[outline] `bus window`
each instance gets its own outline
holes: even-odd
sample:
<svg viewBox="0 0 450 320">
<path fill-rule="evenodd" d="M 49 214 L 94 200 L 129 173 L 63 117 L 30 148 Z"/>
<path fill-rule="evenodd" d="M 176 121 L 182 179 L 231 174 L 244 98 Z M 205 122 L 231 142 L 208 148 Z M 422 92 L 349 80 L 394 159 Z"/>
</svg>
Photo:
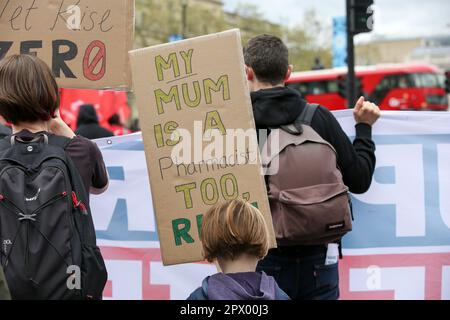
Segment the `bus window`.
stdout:
<svg viewBox="0 0 450 320">
<path fill-rule="evenodd" d="M 441 88 L 446 89 L 446 76 L 442 74 L 438 74 L 440 75 L 436 75 L 438 76 L 438 81 L 440 89 Z"/>
<path fill-rule="evenodd" d="M 308 93 L 309 95 L 308 90 L 308 84 L 306 83 L 300 83 L 302 84 L 298 84 L 298 88 L 297 89 L 301 94 L 302 96 L 306 96 Z"/>
<path fill-rule="evenodd" d="M 295 90 L 300 92 L 301 96 L 304 97 L 309 94 L 308 91 L 308 83 L 292 83 L 287 85 L 287 87 L 288 87 Z"/>
<path fill-rule="evenodd" d="M 402 88 L 403 89 L 411 87 L 411 83 L 410 81 L 406 75 L 401 75 L 399 76 L 398 77 L 398 88 Z"/>
<path fill-rule="evenodd" d="M 413 74 L 412 77 L 414 79 L 414 83 L 415 87 L 422 88 L 444 88 L 444 85 L 445 81 L 438 76 L 440 75 L 429 73 L 421 73 L 419 74 Z"/>
<path fill-rule="evenodd" d="M 392 75 L 384 77 L 377 86 L 370 96 L 370 100 L 377 104 L 381 104 L 383 100 L 389 92 L 391 90 L 397 88 L 401 88 L 403 89 L 412 87 L 414 83 L 411 79 L 409 75 L 405 74 L 400 74 L 398 75 Z"/>
<path fill-rule="evenodd" d="M 327 87 L 328 94 L 329 93 L 337 93 L 339 92 L 339 88 L 338 81 L 328 81 L 327 84 L 328 89 Z"/>
<path fill-rule="evenodd" d="M 385 77 L 379 83 L 371 94 L 369 98 L 369 100 L 379 105 L 389 91 L 391 87 L 391 77 Z"/>
<path fill-rule="evenodd" d="M 318 95 L 327 93 L 327 82 L 323 81 L 319 82 L 310 82 L 309 85 L 309 90 L 310 94 L 314 95 Z"/>
<path fill-rule="evenodd" d="M 311 95 L 318 95 L 332 93 L 338 93 L 338 81 L 318 81 L 314 82 L 292 83 L 287 86 L 300 92 L 302 96 Z"/>
</svg>

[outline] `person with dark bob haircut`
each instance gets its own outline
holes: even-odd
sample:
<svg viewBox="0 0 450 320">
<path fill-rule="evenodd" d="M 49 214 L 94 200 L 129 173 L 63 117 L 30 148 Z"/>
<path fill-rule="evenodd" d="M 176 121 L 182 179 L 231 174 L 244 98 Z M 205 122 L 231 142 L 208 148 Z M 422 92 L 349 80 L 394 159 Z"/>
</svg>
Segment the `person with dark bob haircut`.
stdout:
<svg viewBox="0 0 450 320">
<path fill-rule="evenodd" d="M 40 59 L 31 55 L 13 55 L 0 60 L 0 115 L 8 122 L 12 124 L 12 134 L 25 139 L 31 139 L 38 134 L 42 133 L 58 135 L 72 139 L 66 150 L 67 154 L 71 157 L 81 176 L 86 190 L 94 194 L 104 193 L 108 186 L 108 178 L 106 168 L 101 153 L 96 145 L 87 139 L 77 136 L 65 122 L 60 118 L 59 107 L 60 97 L 57 83 L 49 67 Z"/>
<path fill-rule="evenodd" d="M 12 134 L 0 140 L 0 213 L 2 218 L 0 231 L 6 242 L 0 254 L 0 261 L 12 300 L 44 300 L 101 299 L 107 280 L 106 266 L 96 243 L 95 230 L 89 204 L 89 193 L 101 194 L 108 188 L 108 175 L 98 146 L 86 138 L 76 136 L 69 126 L 61 119 L 59 111 L 59 89 L 51 70 L 42 60 L 32 55 L 13 55 L 0 60 L 0 116 L 12 125 Z M 79 279 L 80 284 L 73 287 L 70 281 Z"/>
</svg>

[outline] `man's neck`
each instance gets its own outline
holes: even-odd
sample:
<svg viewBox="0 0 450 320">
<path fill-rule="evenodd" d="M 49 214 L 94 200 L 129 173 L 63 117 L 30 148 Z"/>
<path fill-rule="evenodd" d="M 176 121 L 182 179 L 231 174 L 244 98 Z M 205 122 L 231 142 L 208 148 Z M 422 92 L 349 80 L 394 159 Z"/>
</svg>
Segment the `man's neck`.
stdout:
<svg viewBox="0 0 450 320">
<path fill-rule="evenodd" d="M 256 82 L 252 84 L 252 91 L 256 91 L 270 89 L 282 87 L 284 87 L 284 84 L 274 85 L 267 83 Z"/>
</svg>

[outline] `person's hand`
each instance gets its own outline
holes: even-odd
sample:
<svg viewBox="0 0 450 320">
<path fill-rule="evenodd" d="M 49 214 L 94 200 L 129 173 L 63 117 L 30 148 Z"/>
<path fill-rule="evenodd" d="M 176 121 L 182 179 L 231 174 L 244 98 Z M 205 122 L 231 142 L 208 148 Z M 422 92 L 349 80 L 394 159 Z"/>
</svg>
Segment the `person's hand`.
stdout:
<svg viewBox="0 0 450 320">
<path fill-rule="evenodd" d="M 363 123 L 367 124 L 371 126 L 379 119 L 380 115 L 380 110 L 378 106 L 375 104 L 367 101 L 366 102 L 364 97 L 360 97 L 354 109 L 354 117 L 357 123 Z"/>
<path fill-rule="evenodd" d="M 58 109 L 55 113 L 55 117 L 49 120 L 48 123 L 48 127 L 51 133 L 57 134 L 64 125 L 65 124 L 60 115 L 60 111 Z"/>
<path fill-rule="evenodd" d="M 63 121 L 60 115 L 60 111 L 58 109 L 55 113 L 55 118 L 51 119 L 48 123 L 48 127 L 50 132 L 56 135 L 64 136 L 70 138 L 72 138 L 76 136 L 72 129 Z"/>
</svg>

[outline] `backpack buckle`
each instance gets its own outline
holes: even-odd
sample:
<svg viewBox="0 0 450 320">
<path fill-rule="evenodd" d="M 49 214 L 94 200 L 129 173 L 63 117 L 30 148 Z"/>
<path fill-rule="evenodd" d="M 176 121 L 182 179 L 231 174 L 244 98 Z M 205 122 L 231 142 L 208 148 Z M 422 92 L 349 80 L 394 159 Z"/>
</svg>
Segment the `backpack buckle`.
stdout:
<svg viewBox="0 0 450 320">
<path fill-rule="evenodd" d="M 30 221 L 34 221 L 34 222 L 36 221 L 35 216 L 36 218 L 36 214 L 28 215 L 21 213 L 19 213 L 19 216 L 22 216 L 17 220 L 22 221 L 28 220 Z"/>
<path fill-rule="evenodd" d="M 301 123 L 296 122 L 296 123 L 289 125 L 281 126 L 280 128 L 284 131 L 292 135 L 294 135 L 298 136 L 303 134 L 303 127 Z"/>
</svg>

